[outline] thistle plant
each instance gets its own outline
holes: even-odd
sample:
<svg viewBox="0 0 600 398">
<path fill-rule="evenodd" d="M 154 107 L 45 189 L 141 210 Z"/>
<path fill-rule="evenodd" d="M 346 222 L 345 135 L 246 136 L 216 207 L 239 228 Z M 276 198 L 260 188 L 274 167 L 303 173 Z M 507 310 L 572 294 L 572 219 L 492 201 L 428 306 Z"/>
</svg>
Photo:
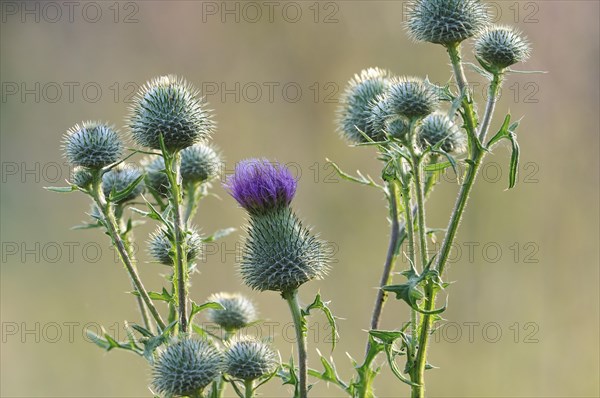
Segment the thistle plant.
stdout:
<svg viewBox="0 0 600 398">
<path fill-rule="evenodd" d="M 191 285 L 204 244 L 232 233 L 232 227 L 207 235 L 199 233 L 197 210 L 221 171 L 222 156 L 210 142 L 216 126 L 213 115 L 198 92 L 184 80 L 172 75 L 155 78 L 141 88 L 131 109 L 126 128 L 137 148 L 125 148 L 122 134 L 108 123 L 84 122 L 69 129 L 63 140 L 64 156 L 74 168 L 68 186 L 47 188 L 57 192 L 82 192 L 91 199 L 90 220 L 77 229 L 101 228 L 110 238 L 133 286 L 131 292 L 140 310 L 140 321 L 127 323 L 127 341 L 117 341 L 107 333 L 88 333 L 95 344 L 108 351 L 115 349 L 131 351 L 148 361 L 151 393 L 165 397 L 220 398 L 228 386 L 241 398 L 255 397 L 258 388 L 276 377 L 293 388 L 293 398 L 307 398 L 312 386 L 310 378 L 333 384 L 350 397 L 375 398 L 376 377 L 383 371 L 378 357 L 384 357 L 390 371 L 411 389 L 411 398 L 425 397 L 425 371 L 434 367 L 427 361 L 431 335 L 447 306 L 437 299 L 443 293 L 447 298 L 446 265 L 483 158 L 502 141 L 508 141 L 512 149 L 508 187 L 515 187 L 520 152 L 515 133 L 519 125 L 507 113 L 498 132 L 489 138 L 500 87 L 515 65 L 528 59 L 531 47 L 521 33 L 509 26 L 491 26 L 484 3 L 477 0 L 411 0 L 406 27 L 413 40 L 441 45 L 449 55 L 454 84 L 439 85 L 420 77 L 399 76 L 379 68 L 367 68 L 350 79 L 339 106 L 336 131 L 352 146 L 374 148 L 381 163 L 381 182 L 360 173 L 356 176 L 345 173 L 336 163 L 329 162 L 343 179 L 380 190 L 387 201 L 390 224 L 389 242 L 371 316 L 362 361 L 352 360 L 353 377 L 347 382 L 340 377 L 334 362 L 317 352 L 324 370 L 309 369 L 307 335 L 308 321 L 315 309 L 323 312 L 329 322 L 334 350 L 337 336 L 337 318 L 319 292 L 311 303 L 302 308 L 300 294 L 303 284 L 326 277 L 330 261 L 325 241 L 303 222 L 291 206 L 297 190 L 302 187 L 283 164 L 262 159 L 241 160 L 222 186 L 247 213 L 243 253 L 238 269 L 242 282 L 257 293 L 276 292 L 287 302 L 296 334 L 296 357 L 284 364 L 270 343 L 243 334 L 246 327 L 261 322 L 252 300 L 238 293 L 206 292 L 207 301 L 198 305 L 190 299 L 189 289 L 201 292 L 202 284 Z M 426 204 L 442 173 L 452 168 L 461 182 L 447 228 L 428 225 Z M 146 241 L 150 259 L 166 266 L 147 269 L 167 269 L 163 285 L 148 291 L 140 276 L 133 248 L 135 227 L 144 222 L 156 223 L 155 230 Z M 474 71 L 489 80 L 487 100 L 481 118 L 469 87 L 462 57 L 462 42 L 474 39 Z M 389 293 L 408 306 L 410 319 L 391 330 L 381 330 L 380 321 Z M 429 250 L 432 231 L 445 230 L 440 249 L 433 255 Z M 218 327 L 219 334 L 196 322 L 196 316 L 204 310 L 206 319 Z M 407 257 L 409 267 L 394 275 L 398 256 Z M 124 162 L 142 153 L 141 168 Z"/>
</svg>

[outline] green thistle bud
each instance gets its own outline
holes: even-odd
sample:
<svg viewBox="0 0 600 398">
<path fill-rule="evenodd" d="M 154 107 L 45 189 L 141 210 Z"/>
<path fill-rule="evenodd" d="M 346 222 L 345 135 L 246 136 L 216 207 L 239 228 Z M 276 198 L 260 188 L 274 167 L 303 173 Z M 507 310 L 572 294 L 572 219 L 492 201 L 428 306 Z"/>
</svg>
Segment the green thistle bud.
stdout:
<svg viewBox="0 0 600 398">
<path fill-rule="evenodd" d="M 414 0 L 409 3 L 407 18 L 407 28 L 412 38 L 418 41 L 424 41 L 448 46 L 459 43 L 482 32 L 490 22 L 487 7 L 478 0 Z"/>
<path fill-rule="evenodd" d="M 125 189 L 143 174 L 141 172 L 138 168 L 132 167 L 126 167 L 118 166 L 105 173 L 102 177 L 102 184 L 104 195 L 108 198 L 111 192 L 117 193 Z M 144 184 L 140 181 L 132 191 L 126 197 L 116 202 L 120 204 L 133 200 L 144 191 Z"/>
<path fill-rule="evenodd" d="M 341 135 L 351 142 L 356 143 L 366 142 L 365 137 L 359 131 L 361 131 L 374 140 L 381 136 L 381 130 L 374 130 L 370 122 L 371 110 L 373 104 L 381 94 L 385 92 L 389 84 L 390 77 L 388 72 L 377 68 L 370 68 L 357 75 L 350 81 L 341 99 L 338 111 L 337 129 Z"/>
<path fill-rule="evenodd" d="M 402 141 L 408 141 L 408 136 L 410 129 L 409 123 L 403 118 L 398 117 L 390 120 L 386 123 L 386 130 L 390 136 Z"/>
<path fill-rule="evenodd" d="M 256 339 L 247 337 L 233 342 L 225 354 L 225 368 L 226 373 L 233 377 L 247 381 L 258 379 L 263 376 L 271 374 L 277 366 L 279 361 L 275 352 L 266 344 Z"/>
<path fill-rule="evenodd" d="M 150 241 L 148 242 L 150 255 L 158 262 L 165 265 L 173 266 L 174 244 L 173 246 L 174 239 L 164 227 L 159 227 L 150 237 Z M 187 258 L 188 263 L 193 261 L 200 252 L 202 240 L 196 231 L 191 230 L 186 234 Z"/>
<path fill-rule="evenodd" d="M 197 144 L 181 150 L 181 173 L 184 184 L 191 183 L 201 183 L 209 181 L 215 178 L 218 174 L 221 161 L 219 156 L 216 151 L 207 145 L 201 144 Z"/>
<path fill-rule="evenodd" d="M 512 27 L 506 26 L 496 26 L 485 30 L 477 39 L 475 43 L 475 53 L 478 58 L 486 64 L 497 70 L 501 70 L 519 62 L 523 62 L 528 59 L 531 51 L 529 44 L 522 34 Z"/>
<path fill-rule="evenodd" d="M 262 291 L 266 290 L 284 292 L 290 291 L 313 279 L 320 279 L 326 275 L 328 261 L 322 241 L 310 233 L 309 229 L 303 226 L 301 222 L 289 207 L 282 207 L 272 211 L 251 216 L 248 231 L 248 235 L 240 268 L 240 272 L 245 284 L 254 289 Z"/>
<path fill-rule="evenodd" d="M 417 78 L 403 77 L 394 81 L 390 86 L 388 91 L 385 96 L 389 113 L 405 117 L 409 119 L 418 119 L 426 116 L 436 110 L 440 100 L 436 87 L 427 81 Z"/>
<path fill-rule="evenodd" d="M 199 396 L 203 389 L 221 374 L 224 366 L 223 355 L 217 348 L 207 342 L 186 338 L 167 345 L 152 368 L 152 384 L 156 391 L 162 395 L 168 397 Z"/>
<path fill-rule="evenodd" d="M 437 145 L 441 142 L 440 148 L 444 151 L 448 153 L 460 154 L 466 150 L 466 137 L 453 121 L 445 115 L 440 113 L 435 113 L 424 119 L 418 131 L 419 144 L 424 148 Z"/>
<path fill-rule="evenodd" d="M 141 146 L 161 150 L 159 137 L 162 133 L 165 146 L 170 152 L 188 147 L 209 137 L 215 127 L 209 111 L 205 109 L 205 105 L 195 89 L 190 86 L 185 80 L 170 75 L 156 78 L 145 85 L 137 95 L 130 115 L 129 124 L 134 140 Z"/>
<path fill-rule="evenodd" d="M 170 186 L 168 178 L 164 171 L 165 169 L 164 159 L 160 156 L 145 157 L 141 160 L 141 164 L 146 173 L 145 178 L 145 186 L 153 193 L 166 197 Z"/>
<path fill-rule="evenodd" d="M 212 322 L 217 324 L 227 331 L 234 331 L 247 326 L 256 320 L 256 310 L 252 302 L 241 294 L 231 294 L 222 292 L 211 295 L 208 299 L 209 302 L 217 302 L 225 308 L 221 310 L 215 309 L 207 309 L 207 318 Z"/>
<path fill-rule="evenodd" d="M 84 167 L 75 167 L 72 174 L 71 181 L 72 183 L 80 188 L 84 189 L 88 189 L 91 185 L 93 181 L 93 176 L 92 172 L 88 169 Z"/>
<path fill-rule="evenodd" d="M 73 127 L 68 131 L 64 138 L 64 146 L 65 156 L 67 160 L 71 165 L 99 169 L 118 161 L 122 154 L 123 150 L 123 145 L 117 133 L 112 126 L 98 122 L 87 121 Z"/>
</svg>

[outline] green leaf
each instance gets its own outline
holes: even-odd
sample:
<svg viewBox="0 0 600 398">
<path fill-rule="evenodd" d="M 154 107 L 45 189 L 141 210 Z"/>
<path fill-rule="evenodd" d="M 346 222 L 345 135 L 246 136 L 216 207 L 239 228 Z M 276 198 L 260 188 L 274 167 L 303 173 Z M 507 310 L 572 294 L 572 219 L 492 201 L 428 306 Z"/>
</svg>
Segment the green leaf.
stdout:
<svg viewBox="0 0 600 398">
<path fill-rule="evenodd" d="M 98 228 L 104 226 L 99 222 L 95 222 L 97 223 L 85 223 L 78 225 L 76 225 L 70 228 L 72 230 L 81 230 Z"/>
<path fill-rule="evenodd" d="M 108 201 L 117 203 L 128 197 L 131 193 L 144 178 L 144 174 L 142 174 L 127 186 L 127 187 L 120 191 L 116 192 L 113 189 L 109 195 Z"/>
<path fill-rule="evenodd" d="M 78 190 L 77 186 L 73 185 L 72 185 L 68 187 L 44 187 L 44 189 L 49 190 L 47 191 L 62 193 L 67 193 L 72 192 Z"/>
<path fill-rule="evenodd" d="M 317 350 L 322 364 L 324 369 L 322 373 L 318 371 L 313 369 L 308 369 L 308 374 L 321 380 L 326 382 L 330 382 L 335 384 L 341 388 L 345 390 L 349 387 L 339 376 L 336 369 L 332 358 L 330 358 L 331 362 L 329 361 Z"/>
<path fill-rule="evenodd" d="M 310 315 L 310 311 L 313 309 L 318 309 L 322 311 L 325 315 L 328 321 L 331 328 L 332 348 L 332 352 L 335 348 L 337 337 L 337 327 L 335 317 L 332 312 L 328 306 L 329 302 L 323 302 L 321 299 L 320 293 L 317 293 L 314 301 L 304 310 L 302 312 L 303 317 Z"/>
<path fill-rule="evenodd" d="M 150 291 L 148 292 L 148 296 L 153 300 L 158 301 L 173 302 L 173 297 L 163 286 L 162 292 L 154 292 Z M 136 297 L 140 297 L 140 293 L 137 291 L 131 291 L 130 293 L 136 296 Z"/>
<path fill-rule="evenodd" d="M 341 170 L 341 168 L 334 162 L 326 158 L 327 164 L 332 166 L 338 175 L 343 179 L 363 185 L 384 189 L 385 188 L 378 184 L 369 176 L 365 177 L 359 171 L 358 173 L 359 177 L 355 177 L 348 174 Z"/>
<path fill-rule="evenodd" d="M 209 236 L 202 239 L 202 241 L 206 243 L 213 242 L 217 240 L 225 237 L 236 231 L 236 228 L 224 228 L 226 229 L 221 229 L 216 231 L 216 232 Z"/>
<path fill-rule="evenodd" d="M 492 150 L 490 149 L 499 141 L 503 139 L 508 137 L 509 131 L 509 127 L 511 127 L 510 121 L 511 119 L 511 115 L 507 114 L 500 129 L 499 130 L 490 140 L 486 146 L 488 150 Z"/>
<path fill-rule="evenodd" d="M 516 136 L 513 132 L 509 132 L 508 138 L 511 142 L 512 146 L 512 150 L 510 164 L 509 181 L 509 185 L 508 189 L 512 189 L 516 184 L 518 172 L 519 159 L 520 155 L 520 148 L 516 138 Z"/>
<path fill-rule="evenodd" d="M 214 302 L 207 302 L 203 304 L 199 305 L 192 301 L 192 305 L 191 312 L 189 318 L 189 323 L 192 324 L 193 318 L 196 314 L 204 310 L 208 309 L 225 310 L 225 308 L 220 303 Z"/>
</svg>

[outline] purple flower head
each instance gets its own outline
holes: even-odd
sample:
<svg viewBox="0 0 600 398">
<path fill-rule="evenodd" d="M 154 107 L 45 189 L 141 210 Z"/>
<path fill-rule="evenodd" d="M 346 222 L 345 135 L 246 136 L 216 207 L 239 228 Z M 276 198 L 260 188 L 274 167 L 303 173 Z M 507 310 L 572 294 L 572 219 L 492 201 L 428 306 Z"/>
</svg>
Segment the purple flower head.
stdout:
<svg viewBox="0 0 600 398">
<path fill-rule="evenodd" d="M 251 214 L 260 214 L 289 205 L 294 197 L 296 190 L 297 182 L 288 169 L 278 163 L 272 163 L 265 159 L 247 159 L 240 162 L 236 165 L 235 173 L 228 178 L 224 185 L 225 188 L 238 203 Z"/>
</svg>

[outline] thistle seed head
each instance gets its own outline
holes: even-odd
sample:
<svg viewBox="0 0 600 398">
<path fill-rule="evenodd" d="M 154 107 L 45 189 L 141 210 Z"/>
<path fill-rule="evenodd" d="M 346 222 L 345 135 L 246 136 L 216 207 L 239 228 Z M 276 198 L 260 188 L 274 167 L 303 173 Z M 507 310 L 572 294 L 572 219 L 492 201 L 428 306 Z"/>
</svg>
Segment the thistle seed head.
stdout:
<svg viewBox="0 0 600 398">
<path fill-rule="evenodd" d="M 129 167 L 117 166 L 102 175 L 102 186 L 104 194 L 108 199 L 111 192 L 117 193 L 125 189 L 143 174 L 141 172 L 137 167 Z M 144 191 L 144 184 L 140 181 L 130 193 L 130 194 L 118 201 L 117 203 L 121 204 L 133 200 Z"/>
<path fill-rule="evenodd" d="M 254 338 L 246 337 L 232 342 L 225 354 L 225 372 L 233 377 L 247 381 L 254 380 L 266 375 L 271 374 L 277 366 L 279 361 L 276 353 L 265 343 Z"/>
<path fill-rule="evenodd" d="M 286 167 L 277 163 L 271 163 L 265 159 L 248 159 L 240 162 L 236 165 L 235 173 L 227 178 L 224 187 L 235 200 L 245 209 L 251 214 L 264 214 L 281 208 L 285 208 L 289 206 L 295 194 L 297 183 L 295 179 Z"/>
<path fill-rule="evenodd" d="M 150 237 L 148 244 L 150 255 L 158 262 L 165 265 L 173 266 L 173 257 L 175 250 L 174 243 L 174 237 L 163 227 L 159 227 Z M 188 262 L 193 261 L 200 252 L 202 240 L 196 231 L 191 230 L 186 233 L 187 259 Z"/>
<path fill-rule="evenodd" d="M 137 95 L 134 101 L 128 123 L 134 139 L 138 145 L 160 150 L 159 134 L 162 134 L 166 149 L 170 151 L 180 150 L 199 142 L 209 137 L 214 129 L 214 124 L 211 113 L 206 109 L 202 98 L 198 97 L 198 92 L 184 80 L 172 75 L 157 77 L 145 84 Z"/>
<path fill-rule="evenodd" d="M 78 166 L 73 169 L 71 180 L 72 183 L 80 188 L 85 189 L 89 188 L 93 181 L 93 175 L 88 168 Z"/>
<path fill-rule="evenodd" d="M 219 170 L 221 160 L 217 152 L 209 146 L 204 144 L 195 144 L 195 145 L 188 147 L 181 151 L 181 173 L 184 184 L 189 182 L 194 183 L 201 183 L 209 181 L 217 177 Z"/>
<path fill-rule="evenodd" d="M 460 154 L 466 150 L 466 138 L 464 134 L 452 120 L 445 115 L 440 113 L 434 113 L 424 119 L 418 131 L 419 144 L 424 148 L 437 145 L 441 142 L 440 148 L 447 153 Z"/>
<path fill-rule="evenodd" d="M 210 322 L 214 322 L 227 331 L 234 331 L 247 326 L 256 320 L 256 310 L 252 302 L 244 296 L 238 293 L 232 294 L 222 292 L 211 295 L 208 299 L 209 302 L 216 302 L 222 305 L 225 309 L 207 309 L 207 317 Z"/>
<path fill-rule="evenodd" d="M 123 150 L 123 145 L 114 127 L 99 122 L 87 121 L 79 125 L 77 124 L 68 131 L 63 140 L 63 146 L 66 159 L 71 165 L 99 169 L 118 161 L 122 154 Z"/>
<path fill-rule="evenodd" d="M 370 120 L 371 112 L 373 104 L 377 101 L 378 97 L 384 93 L 389 85 L 390 75 L 387 71 L 377 68 L 369 68 L 356 75 L 349 82 L 341 98 L 340 105 L 338 109 L 337 128 L 338 132 L 351 143 L 361 143 L 366 142 L 365 138 L 359 131 L 361 131 L 374 140 L 381 137 L 381 130 L 377 130 L 377 125 L 373 126 Z"/>
<path fill-rule="evenodd" d="M 168 178 L 165 172 L 164 173 L 165 167 L 164 158 L 161 156 L 149 156 L 141 159 L 141 164 L 146 173 L 145 178 L 145 185 L 152 192 L 161 196 L 166 197 L 170 186 Z"/>
<path fill-rule="evenodd" d="M 152 384 L 156 391 L 162 395 L 168 397 L 196 396 L 217 377 L 222 373 L 224 366 L 223 354 L 214 346 L 208 342 L 185 338 L 167 345 L 152 368 Z"/>
<path fill-rule="evenodd" d="M 514 64 L 525 61 L 529 58 L 531 50 L 530 45 L 520 32 L 509 26 L 494 26 L 484 31 L 477 39 L 475 43 L 475 53 L 477 57 L 490 66 L 498 70 L 504 69 Z"/>
<path fill-rule="evenodd" d="M 287 292 L 297 288 L 308 281 L 323 278 L 327 272 L 329 259 L 323 242 L 311 233 L 288 207 L 283 207 L 277 210 L 261 214 L 251 215 L 242 260 L 240 266 L 240 273 L 245 284 L 253 289 L 261 291 L 268 290 L 272 291 Z"/>
<path fill-rule="evenodd" d="M 480 0 L 412 0 L 408 6 L 407 23 L 406 25 L 410 35 L 414 40 L 446 45 L 451 45 L 459 43 L 482 32 L 491 23 L 486 7 Z"/>
<path fill-rule="evenodd" d="M 395 80 L 390 86 L 385 96 L 389 113 L 408 118 L 409 119 L 417 119 L 422 118 L 432 113 L 437 107 L 440 101 L 439 94 L 434 85 L 422 79 L 409 77 L 404 77 Z"/>
<path fill-rule="evenodd" d="M 390 120 L 386 123 L 386 130 L 389 135 L 401 141 L 408 141 L 408 136 L 410 129 L 409 123 L 405 119 L 401 117 L 397 117 Z"/>
</svg>

